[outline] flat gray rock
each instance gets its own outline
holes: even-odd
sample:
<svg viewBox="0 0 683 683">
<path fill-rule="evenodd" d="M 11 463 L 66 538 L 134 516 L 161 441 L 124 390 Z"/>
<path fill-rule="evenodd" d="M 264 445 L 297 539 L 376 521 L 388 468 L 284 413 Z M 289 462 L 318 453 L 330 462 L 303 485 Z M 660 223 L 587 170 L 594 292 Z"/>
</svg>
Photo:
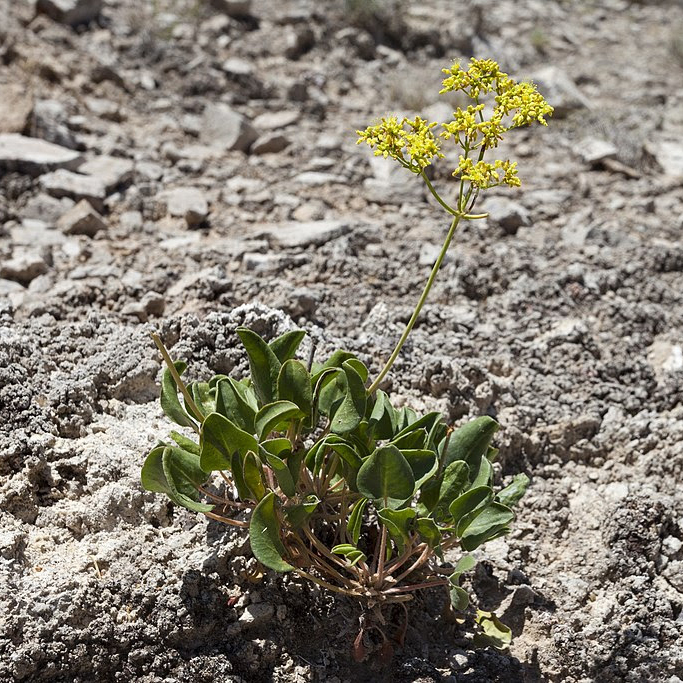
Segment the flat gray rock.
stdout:
<svg viewBox="0 0 683 683">
<path fill-rule="evenodd" d="M 254 120 L 254 126 L 260 130 L 275 130 L 287 127 L 298 121 L 300 114 L 296 111 L 291 111 L 284 110 L 275 112 L 266 112 L 258 116 Z"/>
<path fill-rule="evenodd" d="M 47 264 L 41 255 L 33 252 L 28 251 L 14 254 L 12 258 L 4 260 L 0 265 L 0 278 L 17 282 L 23 285 L 27 285 L 38 276 L 47 272 L 48 268 Z"/>
<path fill-rule="evenodd" d="M 134 164 L 133 160 L 103 155 L 87 161 L 78 168 L 79 172 L 99 179 L 104 183 L 106 191 L 110 194 L 120 185 L 128 182 L 133 178 Z"/>
<path fill-rule="evenodd" d="M 36 5 L 36 10 L 49 16 L 54 20 L 60 23 L 74 26 L 80 24 L 89 22 L 98 17 L 102 7 L 102 0 L 37 0 Z"/>
<path fill-rule="evenodd" d="M 341 221 L 331 220 L 322 220 L 305 223 L 290 222 L 264 228 L 262 232 L 282 247 L 294 248 L 312 245 L 318 246 L 347 233 L 351 230 L 351 226 Z"/>
<path fill-rule="evenodd" d="M 101 179 L 96 177 L 60 169 L 44 175 L 40 179 L 42 186 L 47 193 L 58 198 L 69 197 L 75 200 L 87 199 L 96 209 L 102 210 L 103 202 L 107 195 L 105 183 Z"/>
<path fill-rule="evenodd" d="M 33 138 L 14 133 L 0 135 L 0 168 L 9 171 L 17 171 L 36 176 L 57 169 L 72 169 L 78 166 L 82 158 L 80 153 L 37 138 Z"/>
</svg>

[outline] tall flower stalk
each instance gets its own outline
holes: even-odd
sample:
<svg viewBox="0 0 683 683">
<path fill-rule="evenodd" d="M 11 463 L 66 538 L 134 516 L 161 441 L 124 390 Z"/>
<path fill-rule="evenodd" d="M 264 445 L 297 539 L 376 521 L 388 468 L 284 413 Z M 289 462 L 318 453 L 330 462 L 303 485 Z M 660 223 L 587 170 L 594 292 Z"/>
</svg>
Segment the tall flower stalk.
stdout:
<svg viewBox="0 0 683 683">
<path fill-rule="evenodd" d="M 517 82 L 504 73 L 494 60 L 472 58 L 466 71 L 458 61 L 442 72 L 446 75 L 440 94 L 457 91 L 464 93 L 474 102 L 465 109 L 457 108 L 451 121 L 440 123 L 427 121 L 418 116 L 412 119 L 388 116 L 363 131 L 358 131 L 358 143 L 365 143 L 375 150 L 375 155 L 393 159 L 409 171 L 420 176 L 437 202 L 452 218 L 442 247 L 411 317 L 393 351 L 369 389 L 370 394 L 377 390 L 393 365 L 416 322 L 425 303 L 461 220 L 483 219 L 488 214 L 474 214 L 473 209 L 481 192 L 499 186 L 519 187 L 521 183 L 517 173 L 517 163 L 507 159 L 485 160 L 486 154 L 497 146 L 508 131 L 537 122 L 547 126 L 545 117 L 553 114 L 553 109 L 545 100 L 532 82 Z M 452 174 L 459 182 L 455 206 L 449 205 L 434 188 L 424 169 L 443 157 L 440 139 L 454 141 L 459 154 L 459 164 Z M 441 130 L 437 138 L 433 132 L 439 125 Z"/>
</svg>

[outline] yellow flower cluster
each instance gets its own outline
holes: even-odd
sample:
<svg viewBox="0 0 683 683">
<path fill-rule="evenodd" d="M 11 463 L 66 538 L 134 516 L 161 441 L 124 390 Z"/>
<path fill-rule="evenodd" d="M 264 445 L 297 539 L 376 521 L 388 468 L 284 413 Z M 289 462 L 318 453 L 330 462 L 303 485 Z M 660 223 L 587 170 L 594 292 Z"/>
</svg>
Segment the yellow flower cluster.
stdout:
<svg viewBox="0 0 683 683">
<path fill-rule="evenodd" d="M 479 189 L 485 189 L 501 185 L 507 185 L 511 187 L 519 187 L 521 183 L 517 175 L 517 164 L 508 160 L 495 160 L 494 163 L 489 163 L 482 160 L 475 162 L 470 158 L 460 156 L 458 168 L 452 174 L 468 181 L 475 187 Z"/>
<path fill-rule="evenodd" d="M 516 164 L 508 160 L 496 160 L 491 163 L 483 160 L 485 151 L 496 147 L 507 131 L 536 122 L 547 125 L 545 117 L 553 113 L 553 109 L 538 91 L 534 83 L 516 82 L 501 70 L 494 60 L 472 58 L 466 71 L 457 60 L 450 68 L 441 70 L 446 76 L 441 93 L 462 91 L 475 102 L 465 109 L 457 108 L 453 120 L 441 124 L 442 131 L 438 136 L 446 140 L 453 139 L 463 153 L 453 175 L 470 183 L 470 189 L 480 190 L 499 185 L 520 186 Z M 375 155 L 394 158 L 414 173 L 419 174 L 436 159 L 445 157 L 440 150 L 439 141 L 432 132 L 437 123 L 431 123 L 417 116 L 414 120 L 392 116 L 384 118 L 377 124 L 359 132 L 358 144 L 365 142 L 375 150 Z M 485 117 L 486 107 L 479 97 L 494 92 L 490 117 Z M 478 150 L 474 160 L 469 156 L 474 150 Z"/>
<path fill-rule="evenodd" d="M 526 82 L 516 83 L 510 80 L 508 86 L 497 95 L 495 99 L 497 104 L 496 110 L 506 115 L 514 111 L 511 128 L 523 126 L 536 122 L 547 125 L 544 117 L 553 113 L 553 107 L 549 105 L 539 92 L 534 84 Z"/>
<path fill-rule="evenodd" d="M 394 116 L 382 118 L 378 124 L 369 127 L 362 131 L 356 131 L 359 136 L 357 144 L 364 142 L 375 150 L 374 155 L 394 158 L 411 171 L 419 173 L 430 164 L 434 158 L 443 158 L 438 141 L 431 130 L 438 124 L 428 122 L 418 116 L 412 120 L 405 118 L 400 120 Z"/>
</svg>

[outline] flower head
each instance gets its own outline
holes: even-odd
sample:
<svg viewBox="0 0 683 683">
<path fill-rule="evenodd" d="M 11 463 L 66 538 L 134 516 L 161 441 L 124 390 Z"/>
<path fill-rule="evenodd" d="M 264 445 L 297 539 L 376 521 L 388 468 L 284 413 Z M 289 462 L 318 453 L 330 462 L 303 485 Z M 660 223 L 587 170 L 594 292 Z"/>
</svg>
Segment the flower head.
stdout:
<svg viewBox="0 0 683 683">
<path fill-rule="evenodd" d="M 497 104 L 496 111 L 506 115 L 513 113 L 512 127 L 518 127 L 528 125 L 536 121 L 544 125 L 548 125 L 544 117 L 553 113 L 554 109 L 546 101 L 533 83 L 523 82 L 518 83 L 511 81 L 507 87 L 498 94 L 495 99 Z"/>
<path fill-rule="evenodd" d="M 511 187 L 519 187 L 521 183 L 517 175 L 517 164 L 508 160 L 495 160 L 493 164 L 480 160 L 475 162 L 470 158 L 460 156 L 458 168 L 454 171 L 453 175 L 469 182 L 479 190 L 506 184 Z"/>
<path fill-rule="evenodd" d="M 359 136 L 357 144 L 364 142 L 376 151 L 374 155 L 394 158 L 407 168 L 414 172 L 419 173 L 430 164 L 434 158 L 443 158 L 438 142 L 432 131 L 437 123 L 431 123 L 417 116 L 412 120 L 405 118 L 401 120 L 394 116 L 382 118 L 378 124 L 357 132 Z"/>
</svg>

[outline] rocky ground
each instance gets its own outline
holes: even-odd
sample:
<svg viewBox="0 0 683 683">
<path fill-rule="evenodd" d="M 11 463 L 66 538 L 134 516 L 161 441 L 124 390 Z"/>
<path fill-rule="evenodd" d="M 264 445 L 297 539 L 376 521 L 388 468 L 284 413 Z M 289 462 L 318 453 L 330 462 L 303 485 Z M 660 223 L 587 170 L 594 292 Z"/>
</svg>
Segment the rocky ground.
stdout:
<svg viewBox="0 0 683 683">
<path fill-rule="evenodd" d="M 683 676 L 683 492 L 683 246 L 683 7 L 676 2 L 533 0 L 399 2 L 223 0 L 42 0 L 19 3 L 0 1 L 0 681 L 193 681 L 421 681 L 679 682 Z M 522 190 L 490 193 L 481 207 L 491 218 L 464 226 L 416 330 L 387 383 L 393 395 L 418 408 L 439 408 L 455 423 L 486 412 L 499 419 L 500 478 L 524 470 L 533 479 L 511 536 L 482 547 L 470 584 L 482 609 L 495 609 L 516 635 L 509 653 L 473 649 L 468 631 L 443 620 L 443 595 L 427 593 L 414 602 L 406 643 L 389 663 L 353 664 L 349 645 L 357 629 L 357 607 L 287 578 L 253 576 L 254 562 L 243 537 L 141 490 L 138 473 L 146 451 L 170 429 L 156 401 L 161 366 L 148 332 L 159 329 L 175 357 L 186 358 L 193 378 L 245 368 L 232 330 L 243 322 L 268 335 L 302 325 L 322 352 L 339 345 L 356 351 L 376 373 L 405 323 L 445 233 L 444 216 L 414 179 L 356 145 L 354 131 L 385 112 L 428 112 L 431 119 L 448 119 L 454 102 L 437 98 L 441 66 L 470 55 L 492 57 L 517 77 L 533 78 L 557 110 L 550 127 L 516 131 L 505 148 L 519 162 Z M 449 193 L 447 163 L 434 180 Z"/>
</svg>

